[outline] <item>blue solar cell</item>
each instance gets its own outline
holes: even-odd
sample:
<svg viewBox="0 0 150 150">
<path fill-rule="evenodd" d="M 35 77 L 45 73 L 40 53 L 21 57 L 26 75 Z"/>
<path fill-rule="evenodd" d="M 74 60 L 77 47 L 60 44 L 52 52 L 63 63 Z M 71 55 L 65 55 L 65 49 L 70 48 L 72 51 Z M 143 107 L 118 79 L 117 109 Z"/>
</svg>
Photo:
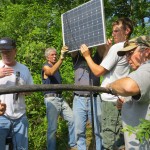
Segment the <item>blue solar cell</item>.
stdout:
<svg viewBox="0 0 150 150">
<path fill-rule="evenodd" d="M 63 44 L 68 46 L 71 53 L 72 50 L 73 51 L 79 50 L 81 44 L 85 44 L 89 47 L 92 47 L 104 44 L 106 43 L 106 39 L 104 15 L 103 2 L 102 0 L 92 0 L 71 10 L 66 12 L 67 13 L 62 14 L 61 19 L 62 17 L 62 26 L 63 40 Z"/>
</svg>

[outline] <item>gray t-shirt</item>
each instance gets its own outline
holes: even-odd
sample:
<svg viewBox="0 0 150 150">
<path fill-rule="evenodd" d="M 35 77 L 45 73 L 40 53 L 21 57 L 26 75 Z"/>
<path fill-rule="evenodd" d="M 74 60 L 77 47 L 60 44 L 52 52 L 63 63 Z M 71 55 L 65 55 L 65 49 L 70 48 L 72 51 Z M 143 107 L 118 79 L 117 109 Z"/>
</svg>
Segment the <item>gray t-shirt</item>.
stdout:
<svg viewBox="0 0 150 150">
<path fill-rule="evenodd" d="M 139 120 L 140 118 L 144 118 L 150 120 L 150 115 L 149 117 L 150 111 L 150 61 L 147 61 L 147 62 L 143 64 L 135 71 L 129 74 L 131 75 L 127 76 L 129 77 L 135 81 L 138 85 L 140 89 L 141 92 L 140 95 L 135 96 L 131 97 L 129 101 L 128 101 L 123 105 L 122 112 L 122 119 L 125 124 L 133 126 L 137 126 L 139 124 Z"/>
<path fill-rule="evenodd" d="M 75 72 L 75 85 L 89 85 L 100 86 L 100 77 L 96 77 L 90 70 L 84 58 L 79 54 L 74 58 L 73 57 L 73 61 Z M 98 55 L 97 52 L 93 58 L 93 61 L 98 64 L 102 61 L 101 60 Z M 90 94 L 90 92 L 86 91 L 75 91 L 76 94 Z"/>
</svg>

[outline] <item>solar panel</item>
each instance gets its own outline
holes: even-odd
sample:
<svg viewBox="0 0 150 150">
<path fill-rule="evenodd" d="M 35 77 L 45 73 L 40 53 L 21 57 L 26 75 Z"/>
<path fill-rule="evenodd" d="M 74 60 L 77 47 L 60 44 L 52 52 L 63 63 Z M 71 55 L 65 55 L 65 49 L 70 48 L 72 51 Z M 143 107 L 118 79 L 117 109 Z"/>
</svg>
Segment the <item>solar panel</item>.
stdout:
<svg viewBox="0 0 150 150">
<path fill-rule="evenodd" d="M 62 26 L 63 40 L 63 45 L 67 45 L 69 47 L 69 51 L 75 51 L 80 49 L 80 45 L 82 44 L 86 44 L 88 47 L 92 47 L 104 44 L 106 43 L 106 38 L 105 27 L 104 18 L 103 1 L 101 0 L 92 0 L 79 6 L 61 15 Z"/>
</svg>

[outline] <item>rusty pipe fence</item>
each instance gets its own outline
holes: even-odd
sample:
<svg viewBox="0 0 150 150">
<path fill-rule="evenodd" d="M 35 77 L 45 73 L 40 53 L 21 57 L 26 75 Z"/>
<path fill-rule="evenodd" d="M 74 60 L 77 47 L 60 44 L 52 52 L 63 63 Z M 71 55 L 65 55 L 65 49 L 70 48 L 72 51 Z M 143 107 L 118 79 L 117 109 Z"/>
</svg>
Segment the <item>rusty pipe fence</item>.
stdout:
<svg viewBox="0 0 150 150">
<path fill-rule="evenodd" d="M 33 85 L 25 85 L 11 86 L 1 85 L 0 88 L 0 95 L 3 94 L 17 93 L 26 92 L 37 92 L 53 90 L 62 91 L 68 90 L 71 91 L 86 91 L 102 93 L 111 93 L 110 90 L 103 87 L 95 86 L 90 86 L 86 85 L 82 86 L 83 85 L 78 86 L 80 85 L 66 84 L 55 84 L 51 85 L 47 84 L 37 84 Z"/>
<path fill-rule="evenodd" d="M 32 85 L 25 85 L 11 86 L 1 85 L 0 88 L 0 95 L 3 94 L 17 93 L 28 92 L 37 92 L 53 90 L 62 91 L 68 90 L 71 91 L 90 91 L 90 93 L 94 92 L 95 94 L 95 92 L 100 93 L 111 93 L 111 91 L 110 90 L 103 87 L 95 86 L 88 86 L 87 84 L 87 86 L 68 84 L 51 84 L 53 85 L 47 84 L 36 84 Z M 94 122 L 92 118 L 92 133 L 93 141 L 95 141 L 94 131 Z M 12 141 L 7 142 L 9 143 L 6 142 L 6 144 L 9 144 L 9 150 L 10 150 L 14 149 L 12 147 Z M 95 142 L 94 142 L 93 146 L 93 150 L 96 148 L 94 148 L 95 146 Z"/>
</svg>

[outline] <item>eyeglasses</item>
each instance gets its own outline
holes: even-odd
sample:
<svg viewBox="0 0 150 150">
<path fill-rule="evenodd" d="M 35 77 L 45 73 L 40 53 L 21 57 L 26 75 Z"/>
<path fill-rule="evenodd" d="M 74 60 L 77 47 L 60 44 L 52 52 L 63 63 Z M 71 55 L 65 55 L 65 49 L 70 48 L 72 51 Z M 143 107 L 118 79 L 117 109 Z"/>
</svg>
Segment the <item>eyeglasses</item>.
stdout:
<svg viewBox="0 0 150 150">
<path fill-rule="evenodd" d="M 128 59 L 130 57 L 134 54 L 135 50 L 134 48 L 133 50 L 132 50 L 128 52 L 125 53 L 127 54 L 125 54 Z"/>
</svg>

